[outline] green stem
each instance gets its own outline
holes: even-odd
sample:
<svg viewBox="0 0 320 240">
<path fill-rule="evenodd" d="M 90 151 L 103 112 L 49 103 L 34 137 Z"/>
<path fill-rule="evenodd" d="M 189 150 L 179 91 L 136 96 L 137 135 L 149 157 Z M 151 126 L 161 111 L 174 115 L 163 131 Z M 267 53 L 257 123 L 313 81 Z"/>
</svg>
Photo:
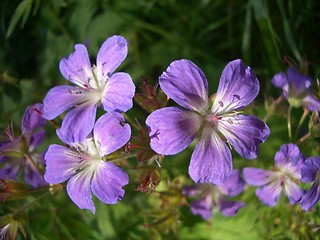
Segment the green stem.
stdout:
<svg viewBox="0 0 320 240">
<path fill-rule="evenodd" d="M 128 123 L 138 130 L 142 129 L 141 128 L 138 124 L 133 121 L 126 113 L 122 113 Z"/>
<path fill-rule="evenodd" d="M 53 120 L 48 120 L 49 123 L 56 129 L 60 128 L 59 124 L 57 123 Z"/>
<path fill-rule="evenodd" d="M 291 143 L 292 139 L 292 131 L 291 122 L 291 118 L 292 106 L 290 105 L 288 109 L 287 116 L 288 122 L 287 127 L 288 125 L 288 134 L 289 140 Z"/>
<path fill-rule="evenodd" d="M 310 111 L 306 108 L 304 108 L 304 111 L 302 117 L 301 117 L 296 130 L 294 138 L 295 139 L 297 138 L 299 131 L 303 123 L 309 112 Z"/>
<path fill-rule="evenodd" d="M 274 110 L 276 110 L 277 105 L 280 104 L 283 99 L 283 96 L 281 95 L 273 102 L 274 106 Z M 266 123 L 269 118 L 273 113 L 273 112 L 268 111 L 264 118 L 263 119 L 264 123 L 265 121 Z"/>
<path fill-rule="evenodd" d="M 123 155 L 119 156 L 113 157 L 108 158 L 108 157 L 104 160 L 108 161 L 112 161 L 126 159 L 134 157 L 136 157 L 136 153 L 132 153 L 130 154 Z"/>
<path fill-rule="evenodd" d="M 31 205 L 45 196 L 49 193 L 51 192 L 48 192 L 50 191 L 46 192 L 25 205 L 16 212 L 13 214 L 13 218 L 15 218 L 20 214 L 26 209 L 31 206 Z"/>
<path fill-rule="evenodd" d="M 31 193 L 32 193 L 44 191 L 49 190 L 52 188 L 52 185 L 47 185 L 42 187 L 31 189 L 30 189 L 26 192 Z M 62 184 L 54 184 L 57 185 L 61 185 L 62 187 Z"/>
<path fill-rule="evenodd" d="M 39 168 L 38 166 L 33 159 L 29 154 L 24 154 L 25 157 L 34 168 L 40 173 L 42 173 L 42 172 Z"/>
<path fill-rule="evenodd" d="M 72 36 L 61 20 L 62 19 L 58 17 L 54 10 L 53 11 L 49 5 L 50 4 L 46 4 L 44 8 L 44 12 L 52 21 L 59 29 L 64 35 L 66 37 L 72 42 L 74 42 L 74 40 Z"/>
<path fill-rule="evenodd" d="M 297 145 L 301 143 L 311 136 L 311 133 L 309 132 L 302 137 L 296 142 Z"/>
</svg>

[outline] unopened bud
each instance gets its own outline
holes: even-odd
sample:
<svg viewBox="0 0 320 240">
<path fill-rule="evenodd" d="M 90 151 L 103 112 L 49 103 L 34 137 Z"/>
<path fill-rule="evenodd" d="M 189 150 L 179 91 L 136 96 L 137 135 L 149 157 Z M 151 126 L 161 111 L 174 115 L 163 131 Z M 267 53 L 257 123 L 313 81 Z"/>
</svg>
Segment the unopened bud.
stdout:
<svg viewBox="0 0 320 240">
<path fill-rule="evenodd" d="M 142 77 L 142 81 L 143 85 L 140 87 L 141 91 L 140 93 L 136 93 L 134 97 L 135 101 L 144 109 L 148 112 L 150 113 L 167 105 L 168 99 L 168 97 L 163 93 L 161 89 L 158 89 L 158 84 L 157 84 L 153 86 L 149 83 L 148 79 L 144 77 Z"/>
<path fill-rule="evenodd" d="M 27 154 L 29 150 L 29 146 L 28 139 L 23 135 L 21 135 L 19 139 L 20 148 L 22 153 L 25 154 L 25 153 Z"/>
<path fill-rule="evenodd" d="M 138 132 L 138 135 L 133 137 L 131 142 L 125 147 L 126 151 L 135 151 L 136 153 L 137 158 L 138 162 L 144 162 L 149 160 L 157 155 L 157 153 L 153 151 L 150 147 L 150 139 L 148 131 L 149 130 L 145 127 L 141 127 Z"/>
<path fill-rule="evenodd" d="M 313 111 L 315 112 L 312 112 L 312 114 L 310 118 L 309 125 L 309 130 L 312 136 L 317 137 L 319 137 L 320 135 L 320 122 L 319 113 L 317 111 Z"/>
<path fill-rule="evenodd" d="M 0 217 L 0 239 L 16 239 L 18 231 L 19 228 L 21 232 L 26 239 L 26 233 L 22 225 L 21 221 L 20 221 L 16 219 L 10 214 Z"/>
<path fill-rule="evenodd" d="M 12 200 L 24 197 L 26 195 L 28 187 L 26 184 L 14 180 L 6 179 L 0 179 L 0 202 L 4 202 L 10 200 Z"/>
<path fill-rule="evenodd" d="M 160 173 L 158 169 L 154 168 L 152 168 L 142 173 L 140 177 L 141 179 L 141 181 L 136 190 L 143 192 L 153 192 L 158 184 L 160 183 L 161 179 Z"/>
</svg>

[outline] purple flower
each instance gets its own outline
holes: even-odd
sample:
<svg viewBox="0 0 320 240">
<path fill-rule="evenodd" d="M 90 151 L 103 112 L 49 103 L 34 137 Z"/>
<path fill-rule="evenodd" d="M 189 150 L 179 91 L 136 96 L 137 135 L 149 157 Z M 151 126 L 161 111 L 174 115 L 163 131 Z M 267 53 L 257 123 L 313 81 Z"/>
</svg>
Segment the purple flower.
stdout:
<svg viewBox="0 0 320 240">
<path fill-rule="evenodd" d="M 0 178 L 12 179 L 16 180 L 20 172 L 24 172 L 25 181 L 33 187 L 37 187 L 47 184 L 44 180 L 42 172 L 43 164 L 43 154 L 36 152 L 37 148 L 43 141 L 45 137 L 45 132 L 43 128 L 46 122 L 46 121 L 42 116 L 43 108 L 43 104 L 35 104 L 26 109 L 22 119 L 22 123 L 21 127 L 22 133 L 18 138 L 14 137 L 13 129 L 9 128 L 4 129 L 7 136 L 7 140 L 0 143 L 0 162 L 1 166 L 0 173 Z"/>
<path fill-rule="evenodd" d="M 293 68 L 289 67 L 288 70 L 287 75 L 283 72 L 278 73 L 272 78 L 272 82 L 275 87 L 282 89 L 283 93 L 281 94 L 288 100 L 289 104 L 295 107 L 305 106 L 311 111 L 320 111 L 320 101 L 313 96 L 311 90 L 311 77 L 303 75 L 299 73 Z"/>
<path fill-rule="evenodd" d="M 311 157 L 304 161 L 304 163 L 302 167 L 301 173 L 302 179 L 301 177 L 302 182 L 306 182 L 309 183 L 313 182 L 313 184 L 309 190 L 304 194 L 301 200 L 301 207 L 306 211 L 308 211 L 319 201 L 320 197 L 320 157 Z"/>
<path fill-rule="evenodd" d="M 228 199 L 229 195 L 231 197 L 236 196 L 241 193 L 246 183 L 240 178 L 240 174 L 238 170 L 233 170 L 233 171 L 227 180 L 223 183 L 219 185 L 215 185 L 208 183 L 197 184 L 190 186 L 185 187 L 183 190 L 183 194 L 187 196 L 193 196 L 197 198 L 191 204 L 191 210 L 194 215 L 201 215 L 204 220 L 208 220 L 212 215 L 212 209 L 215 205 L 223 215 L 228 216 L 232 216 L 236 214 L 240 208 L 246 205 L 242 202 L 235 202 Z"/>
<path fill-rule="evenodd" d="M 285 144 L 280 147 L 280 150 L 276 153 L 275 158 L 275 166 L 270 170 L 265 170 L 257 168 L 244 168 L 243 173 L 244 177 L 248 184 L 255 186 L 260 186 L 256 190 L 256 194 L 260 201 L 265 204 L 272 207 L 275 206 L 281 195 L 282 189 L 288 197 L 291 205 L 299 202 L 303 194 L 302 189 L 298 186 L 297 182 L 299 182 L 301 178 L 301 169 L 303 162 L 305 158 L 303 154 L 301 154 L 299 149 L 296 145 L 292 144 Z"/>
<path fill-rule="evenodd" d="M 91 195 L 91 190 L 98 199 L 107 204 L 115 204 L 123 197 L 124 193 L 122 187 L 128 183 L 128 177 L 126 173 L 112 162 L 108 160 L 108 155 L 117 150 L 126 144 L 130 138 L 131 134 L 130 126 L 124 122 L 124 117 L 119 113 L 111 112 L 105 114 L 97 120 L 94 126 L 92 137 L 87 138 L 81 142 L 77 142 L 71 143 L 69 147 L 54 144 L 49 146 L 49 148 L 45 155 L 46 165 L 45 180 L 51 184 L 56 184 L 68 180 L 67 187 L 68 194 L 74 203 L 81 209 L 88 209 L 95 213 L 95 207 Z"/>
<path fill-rule="evenodd" d="M 112 74 L 115 70 L 127 56 L 127 41 L 122 36 L 114 36 L 107 39 L 103 44 L 98 52 L 96 66 L 91 66 L 87 50 L 84 45 L 80 44 L 75 45 L 75 52 L 68 57 L 60 61 L 60 71 L 64 77 L 77 86 L 58 86 L 51 89 L 47 94 L 44 100 L 44 117 L 47 119 L 53 119 L 68 109 L 72 108 L 65 116 L 60 129 L 57 130 L 57 134 L 65 139 L 69 142 L 78 142 L 84 140 L 93 128 L 96 116 L 97 106 L 101 104 L 104 110 L 110 112 L 115 111 L 120 112 L 124 112 L 132 107 L 132 100 L 135 91 L 135 87 L 129 74 L 121 72 Z"/>
<path fill-rule="evenodd" d="M 214 99 L 210 100 L 208 96 L 208 82 L 203 72 L 195 64 L 188 60 L 179 60 L 173 62 L 161 76 L 159 80 L 162 90 L 173 100 L 185 109 L 177 107 L 167 107 L 154 111 L 148 116 L 146 123 L 150 129 L 151 147 L 156 153 L 167 155 L 177 154 L 185 149 L 199 136 L 199 140 L 192 155 L 189 167 L 189 174 L 196 183 L 210 182 L 216 184 L 224 182 L 232 172 L 232 160 L 231 153 L 226 142 L 230 143 L 241 156 L 248 159 L 257 158 L 258 145 L 266 140 L 270 132 L 266 124 L 254 116 L 239 115 L 237 111 L 251 103 L 257 95 L 259 90 L 259 82 L 251 69 L 240 60 L 235 60 L 227 64 L 221 76 L 220 83 Z"/>
</svg>

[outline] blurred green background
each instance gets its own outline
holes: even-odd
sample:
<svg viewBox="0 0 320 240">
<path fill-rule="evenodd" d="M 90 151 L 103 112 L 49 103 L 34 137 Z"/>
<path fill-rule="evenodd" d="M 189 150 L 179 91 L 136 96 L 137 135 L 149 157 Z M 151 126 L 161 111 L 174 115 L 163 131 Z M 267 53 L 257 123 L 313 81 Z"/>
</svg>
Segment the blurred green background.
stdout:
<svg viewBox="0 0 320 240">
<path fill-rule="evenodd" d="M 134 81 L 139 85 L 141 75 L 149 77 L 155 81 L 173 60 L 184 58 L 192 60 L 203 70 L 208 78 L 211 92 L 215 91 L 222 70 L 226 63 L 234 59 L 241 58 L 254 69 L 262 85 L 261 94 L 276 90 L 270 88 L 270 79 L 274 73 L 287 69 L 282 57 L 287 56 L 298 64 L 305 58 L 310 62 L 310 74 L 315 79 L 319 73 L 320 6 L 316 0 L 297 1 L 283 0 L 272 1 L 260 0 L 239 1 L 231 0 L 196 0 L 192 1 L 174 0 L 141 0 L 129 1 L 119 0 L 115 1 L 101 0 L 2 0 L 0 4 L 0 68 L 1 76 L 0 97 L 2 113 L 0 124 L 2 128 L 16 111 L 33 102 L 41 101 L 50 87 L 66 82 L 60 74 L 58 66 L 60 59 L 69 55 L 75 43 L 85 43 L 88 47 L 92 62 L 95 63 L 95 57 L 100 46 L 106 38 L 114 34 L 123 35 L 129 42 L 129 53 L 127 58 L 117 71 L 124 70 L 132 75 Z M 29 87 L 38 94 L 27 94 L 25 101 L 21 103 L 21 91 Z M 8 106 L 3 102 L 7 96 L 14 102 Z"/>
<path fill-rule="evenodd" d="M 154 82 L 173 60 L 184 58 L 191 60 L 199 66 L 207 76 L 211 94 L 216 91 L 222 70 L 229 61 L 240 58 L 253 69 L 261 83 L 261 88 L 254 111 L 262 119 L 265 113 L 264 100 L 267 96 L 277 97 L 281 92 L 270 85 L 270 79 L 275 73 L 286 70 L 288 66 L 286 59 L 290 59 L 316 80 L 320 72 L 320 5 L 318 0 L 295 1 L 291 0 L 248 0 L 244 1 L 228 0 L 137 0 L 131 1 L 115 0 L 0 0 L 0 128 L 2 129 L 11 122 L 19 128 L 20 121 L 26 106 L 42 101 L 46 93 L 51 87 L 66 83 L 59 71 L 59 61 L 73 52 L 73 47 L 77 42 L 86 44 L 93 64 L 101 44 L 109 37 L 115 34 L 124 36 L 129 41 L 129 52 L 126 59 L 117 70 L 128 72 L 138 87 L 142 84 L 141 76 L 149 77 Z M 130 190 L 123 200 L 115 206 L 107 206 L 96 201 L 98 206 L 96 215 L 78 209 L 63 192 L 48 204 L 40 204 L 28 214 L 27 228 L 30 239 L 162 239 L 254 239 L 300 239 L 315 239 L 315 234 L 312 229 L 319 229 L 319 219 L 313 219 L 316 213 L 305 215 L 297 208 L 288 206 L 285 200 L 274 211 L 260 204 L 254 195 L 254 189 L 250 188 L 241 198 L 248 205 L 233 218 L 226 218 L 215 211 L 211 224 L 205 222 L 199 217 L 193 217 L 187 207 L 183 208 L 179 221 L 168 224 L 167 228 L 158 231 L 143 227 L 143 223 L 148 222 L 143 213 L 150 207 L 158 208 L 147 194 Z M 261 159 L 267 158 L 270 164 L 263 161 L 262 165 L 268 166 L 272 164 L 274 154 L 282 143 L 286 143 L 286 120 L 279 125 L 270 123 L 273 135 L 261 150 Z M 184 159 L 182 163 L 172 161 L 164 166 L 164 175 L 170 178 L 183 174 L 187 177 L 187 167 L 190 157 L 190 152 L 180 154 L 177 158 Z M 241 168 L 248 163 L 235 154 Z M 143 119 L 146 116 L 132 116 Z M 134 189 L 134 185 L 126 189 Z M 317 154 L 316 150 L 310 153 Z"/>
</svg>

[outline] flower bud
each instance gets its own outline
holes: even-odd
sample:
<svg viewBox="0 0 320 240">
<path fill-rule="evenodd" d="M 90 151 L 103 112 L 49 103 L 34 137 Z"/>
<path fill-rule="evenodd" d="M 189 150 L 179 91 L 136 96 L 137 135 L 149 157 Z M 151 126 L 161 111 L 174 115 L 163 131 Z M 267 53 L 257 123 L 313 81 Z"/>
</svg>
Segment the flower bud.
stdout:
<svg viewBox="0 0 320 240">
<path fill-rule="evenodd" d="M 147 128 L 143 128 L 141 127 L 138 132 L 138 136 L 134 136 L 132 139 L 132 142 L 128 143 L 125 147 L 125 150 L 128 152 L 133 151 L 131 150 L 136 151 L 137 157 L 138 162 L 144 162 L 149 160 L 158 154 L 150 148 L 150 139 L 149 134 Z"/>
<path fill-rule="evenodd" d="M 158 169 L 154 168 L 150 169 L 148 169 L 140 174 L 140 183 L 135 190 L 137 190 L 143 192 L 153 192 L 158 184 L 160 183 L 161 179 L 160 172 Z"/>
<path fill-rule="evenodd" d="M 134 97 L 134 100 L 144 109 L 148 112 L 150 113 L 167 105 L 168 99 L 168 97 L 160 90 L 162 89 L 156 89 L 158 88 L 158 84 L 154 85 L 155 86 L 150 85 L 150 84 L 147 78 L 143 77 L 142 78 L 142 82 L 143 84 L 141 88 L 141 93 L 136 93 Z"/>
<path fill-rule="evenodd" d="M 23 235 L 25 239 L 26 237 L 26 233 L 22 225 L 21 221 L 17 220 L 10 214 L 9 214 L 2 217 L 0 217 L 0 239 L 16 239 L 17 233 L 19 228 L 20 230 Z"/>
<path fill-rule="evenodd" d="M 26 184 L 14 180 L 6 179 L 0 179 L 0 202 L 6 202 L 4 201 L 12 200 L 24 197 L 25 196 L 27 192 L 27 188 L 28 188 Z"/>
</svg>

